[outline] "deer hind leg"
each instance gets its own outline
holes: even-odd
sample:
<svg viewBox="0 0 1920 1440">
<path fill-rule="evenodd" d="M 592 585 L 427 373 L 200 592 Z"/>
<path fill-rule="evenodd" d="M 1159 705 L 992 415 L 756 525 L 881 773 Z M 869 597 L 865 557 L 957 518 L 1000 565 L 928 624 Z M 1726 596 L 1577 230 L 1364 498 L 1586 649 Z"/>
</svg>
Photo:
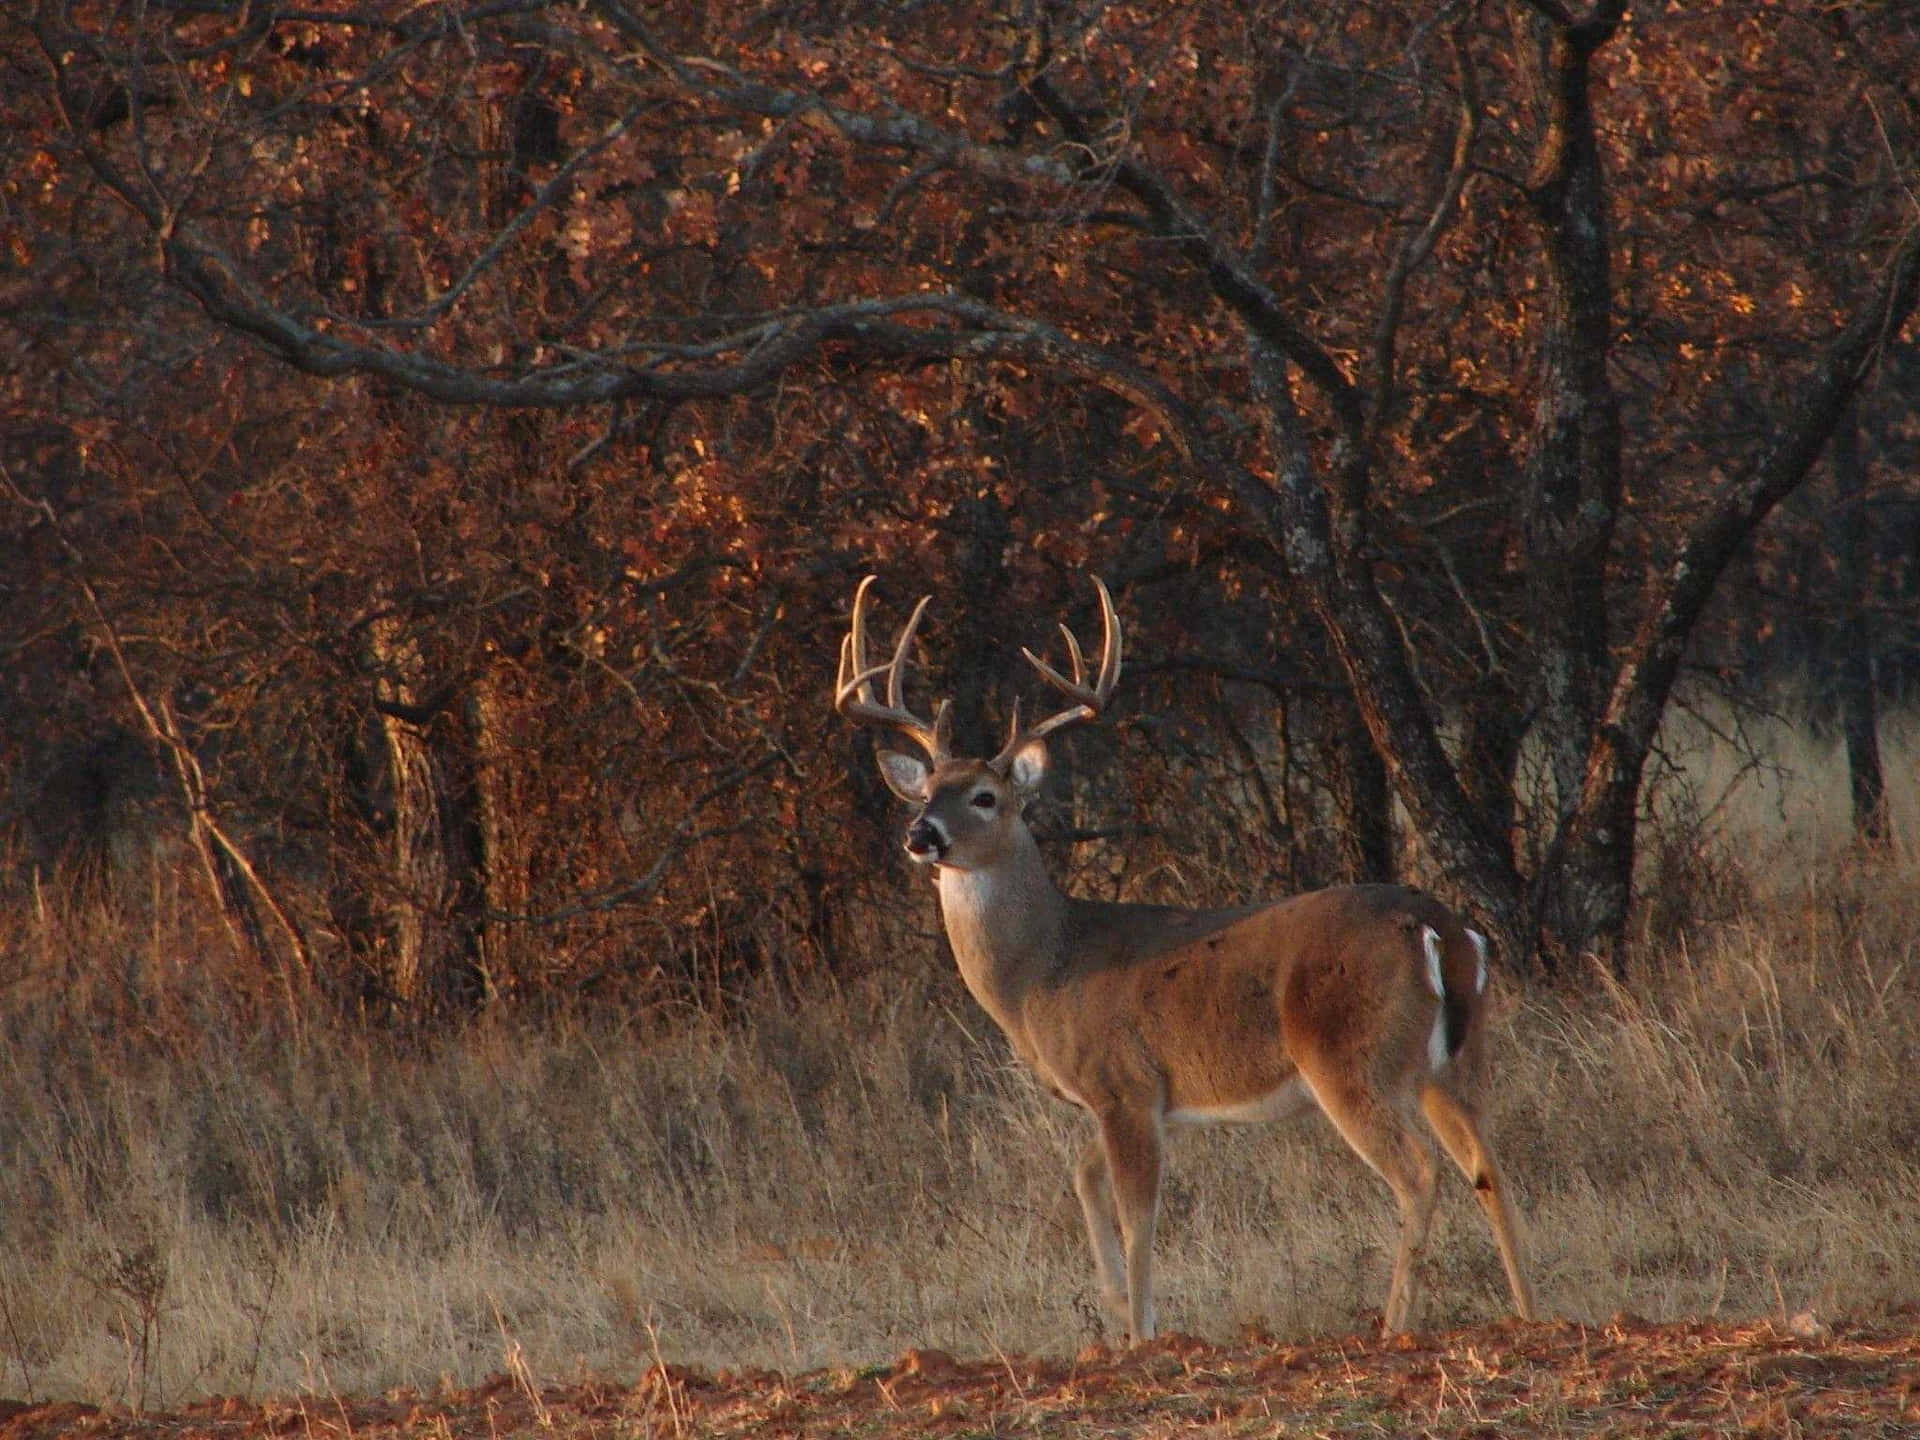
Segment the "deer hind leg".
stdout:
<svg viewBox="0 0 1920 1440">
<path fill-rule="evenodd" d="M 1128 1325 L 1126 1261 L 1104 1142 L 1098 1135 L 1084 1149 L 1075 1171 L 1075 1188 L 1081 1203 L 1104 1306 L 1116 1325 Z"/>
<path fill-rule="evenodd" d="M 1301 1069 L 1321 1108 L 1353 1150 L 1387 1182 L 1398 1205 L 1402 1225 L 1383 1316 L 1383 1332 L 1394 1335 L 1406 1329 L 1417 1286 L 1416 1266 L 1427 1238 L 1437 1199 L 1437 1162 L 1431 1142 L 1409 1115 L 1403 1115 L 1362 1076 L 1327 1071 L 1317 1074 Z"/>
<path fill-rule="evenodd" d="M 1162 1135 L 1157 1115 L 1111 1114 L 1101 1117 L 1100 1126 L 1108 1188 L 1123 1247 L 1129 1336 L 1136 1343 L 1154 1338 L 1155 1318 L 1152 1300 L 1152 1250 L 1157 1219 L 1162 1158 Z"/>
<path fill-rule="evenodd" d="M 1518 1316 L 1529 1321 L 1535 1317 L 1533 1298 L 1525 1272 L 1510 1200 L 1495 1159 L 1481 1132 L 1473 1109 L 1437 1083 L 1429 1083 L 1422 1093 L 1422 1107 L 1430 1126 L 1451 1158 L 1467 1178 L 1487 1218 L 1508 1280 Z"/>
</svg>

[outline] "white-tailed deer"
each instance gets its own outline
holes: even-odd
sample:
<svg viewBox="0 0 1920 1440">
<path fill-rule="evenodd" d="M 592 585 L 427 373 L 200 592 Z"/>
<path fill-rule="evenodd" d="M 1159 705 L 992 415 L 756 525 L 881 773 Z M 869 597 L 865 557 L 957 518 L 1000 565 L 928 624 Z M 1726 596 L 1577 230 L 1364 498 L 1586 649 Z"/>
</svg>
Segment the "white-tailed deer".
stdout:
<svg viewBox="0 0 1920 1440">
<path fill-rule="evenodd" d="M 1090 1113 L 1099 1131 L 1077 1166 L 1076 1183 L 1106 1304 L 1135 1340 L 1152 1338 L 1151 1258 L 1168 1124 L 1273 1121 L 1315 1104 L 1394 1191 L 1402 1225 L 1383 1317 L 1388 1333 L 1405 1329 L 1438 1188 L 1433 1136 L 1471 1182 L 1490 1225 L 1520 1317 L 1534 1314 L 1504 1182 L 1476 1118 L 1484 1045 L 1485 941 L 1431 896 L 1387 884 L 1333 888 L 1253 907 L 1200 910 L 1071 899 L 1054 887 L 1021 811 L 1046 774 L 1046 736 L 1098 717 L 1121 673 L 1121 631 L 1109 593 L 1096 578 L 1105 637 L 1091 688 L 1079 643 L 1064 624 L 1071 679 L 1027 650 L 1022 653 L 1070 706 L 1025 728 L 1016 707 L 1008 743 L 988 761 L 951 753 L 951 704 L 943 700 L 929 724 L 904 704 L 903 671 L 928 599 L 919 601 L 888 660 L 871 662 L 864 631 L 870 576 L 859 585 L 840 655 L 835 704 L 842 717 L 905 735 L 924 756 L 881 750 L 877 761 L 889 788 L 917 809 L 904 840 L 914 861 L 935 866 L 944 924 L 964 982 L 1045 1087 Z"/>
</svg>

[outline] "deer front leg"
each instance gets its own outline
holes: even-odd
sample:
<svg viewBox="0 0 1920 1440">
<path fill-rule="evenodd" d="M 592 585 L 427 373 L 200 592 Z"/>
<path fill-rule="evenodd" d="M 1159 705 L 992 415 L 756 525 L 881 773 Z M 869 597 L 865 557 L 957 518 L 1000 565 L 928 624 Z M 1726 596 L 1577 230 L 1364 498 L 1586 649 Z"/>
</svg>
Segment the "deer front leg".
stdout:
<svg viewBox="0 0 1920 1440">
<path fill-rule="evenodd" d="M 1096 1135 L 1084 1149 L 1075 1169 L 1075 1188 L 1081 1203 L 1104 1308 L 1115 1325 L 1123 1328 L 1129 1323 L 1124 1252 L 1103 1139 Z"/>
<path fill-rule="evenodd" d="M 1162 1154 L 1161 1124 L 1158 1116 L 1117 1112 L 1100 1118 L 1100 1136 L 1109 1194 L 1120 1232 L 1125 1270 L 1128 1328 L 1133 1343 L 1152 1339 L 1155 1333 L 1151 1272 L 1153 1242 L 1158 1210 Z"/>
</svg>

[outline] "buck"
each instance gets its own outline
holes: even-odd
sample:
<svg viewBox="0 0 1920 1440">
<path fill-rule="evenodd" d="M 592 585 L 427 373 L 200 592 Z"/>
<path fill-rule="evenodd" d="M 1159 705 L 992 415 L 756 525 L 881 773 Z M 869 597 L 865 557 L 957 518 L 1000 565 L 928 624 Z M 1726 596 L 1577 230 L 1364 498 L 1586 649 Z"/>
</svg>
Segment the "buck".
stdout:
<svg viewBox="0 0 1920 1440">
<path fill-rule="evenodd" d="M 1155 1334 L 1150 1269 L 1169 1126 L 1274 1121 L 1317 1105 L 1353 1150 L 1387 1182 L 1398 1204 L 1401 1230 L 1382 1318 L 1387 1333 L 1404 1330 L 1414 1299 L 1417 1265 L 1437 1199 L 1435 1139 L 1470 1182 L 1489 1223 L 1520 1317 L 1534 1315 L 1507 1190 L 1477 1115 L 1485 1062 L 1486 942 L 1434 898 L 1390 884 L 1336 887 L 1250 907 L 1198 910 L 1074 899 L 1056 889 L 1021 812 L 1047 774 L 1046 738 L 1099 717 L 1121 675 L 1122 631 L 1107 587 L 1096 578 L 1104 636 L 1092 686 L 1076 636 L 1063 624 L 1070 678 L 1027 649 L 1024 657 L 1069 706 L 1025 727 L 1016 701 L 1009 740 L 991 760 L 967 759 L 951 751 L 951 701 L 941 701 L 930 724 L 905 707 L 903 671 L 930 596 L 914 608 L 888 660 L 870 661 L 864 629 L 872 575 L 859 584 L 839 659 L 834 708 L 847 720 L 903 735 L 921 754 L 881 748 L 877 763 L 891 791 L 916 809 L 904 840 L 913 861 L 934 867 L 944 924 L 963 982 L 1045 1088 L 1089 1113 L 1097 1129 L 1074 1175 L 1106 1307 L 1136 1342 Z"/>
</svg>

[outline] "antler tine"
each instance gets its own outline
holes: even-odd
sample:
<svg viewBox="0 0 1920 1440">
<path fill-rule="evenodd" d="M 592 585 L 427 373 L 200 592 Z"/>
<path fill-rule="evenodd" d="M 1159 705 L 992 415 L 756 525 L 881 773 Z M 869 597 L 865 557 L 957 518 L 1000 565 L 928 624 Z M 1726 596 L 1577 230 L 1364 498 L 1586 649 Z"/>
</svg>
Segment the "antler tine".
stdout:
<svg viewBox="0 0 1920 1440">
<path fill-rule="evenodd" d="M 936 764 L 948 758 L 949 704 L 943 701 L 931 724 L 905 708 L 903 673 L 918 628 L 932 597 L 923 597 L 910 616 L 888 661 L 876 665 L 868 662 L 865 627 L 867 597 L 876 577 L 866 576 L 856 590 L 849 630 L 842 640 L 835 689 L 835 710 L 850 722 L 880 725 L 899 731 L 917 743 Z M 877 700 L 871 682 L 886 676 L 886 702 Z"/>
<path fill-rule="evenodd" d="M 896 710 L 904 709 L 903 686 L 903 675 L 905 664 L 918 628 L 932 597 L 928 594 L 920 599 L 901 633 L 887 672 L 887 705 Z"/>
<path fill-rule="evenodd" d="M 1103 581 L 1098 576 L 1092 578 L 1100 600 L 1103 630 L 1102 651 L 1093 687 L 1086 686 L 1086 660 L 1075 635 L 1064 623 L 1059 627 L 1067 642 L 1072 679 L 1066 677 L 1031 650 L 1023 647 L 1022 654 L 1044 679 L 1075 703 L 1027 728 L 1020 724 L 1017 701 L 1009 741 L 992 763 L 997 768 L 1003 768 L 1023 745 L 1072 725 L 1094 720 L 1111 700 L 1120 676 L 1122 657 L 1122 630 L 1110 594 Z"/>
<path fill-rule="evenodd" d="M 1067 644 L 1072 670 L 1071 682 L 1055 670 L 1040 656 L 1024 646 L 1021 653 L 1052 685 L 1068 693 L 1076 694 L 1085 693 L 1084 677 L 1085 673 L 1084 658 L 1076 637 L 1064 623 L 1058 627 Z"/>
</svg>

